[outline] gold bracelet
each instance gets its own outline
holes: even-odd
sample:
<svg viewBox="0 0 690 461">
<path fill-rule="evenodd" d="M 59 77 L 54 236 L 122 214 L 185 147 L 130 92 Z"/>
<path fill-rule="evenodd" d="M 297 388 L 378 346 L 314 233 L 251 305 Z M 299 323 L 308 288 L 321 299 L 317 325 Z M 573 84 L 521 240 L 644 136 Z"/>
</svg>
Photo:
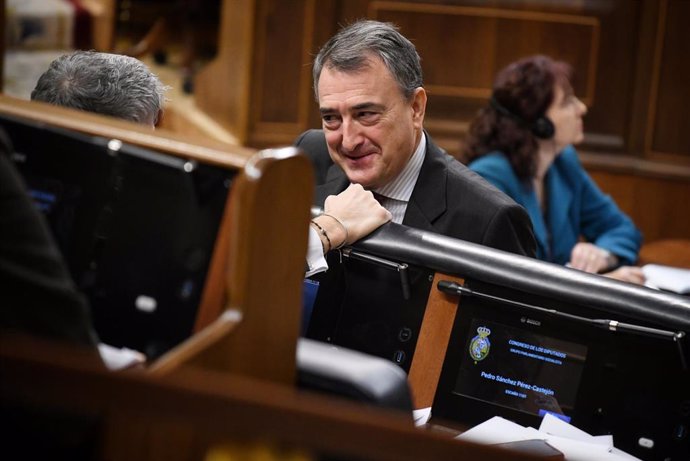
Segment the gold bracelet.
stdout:
<svg viewBox="0 0 690 461">
<path fill-rule="evenodd" d="M 345 236 L 344 240 L 335 249 L 337 250 L 341 248 L 346 245 L 349 237 L 349 235 L 348 231 L 346 227 L 339 219 L 334 216 L 327 213 L 322 213 L 321 216 L 325 216 L 329 217 L 338 223 L 342 228 L 344 230 Z"/>
<path fill-rule="evenodd" d="M 328 250 L 325 252 L 330 252 L 332 248 L 332 244 L 330 239 L 325 229 L 320 225 L 313 219 L 310 221 L 325 238 L 328 244 Z"/>
</svg>

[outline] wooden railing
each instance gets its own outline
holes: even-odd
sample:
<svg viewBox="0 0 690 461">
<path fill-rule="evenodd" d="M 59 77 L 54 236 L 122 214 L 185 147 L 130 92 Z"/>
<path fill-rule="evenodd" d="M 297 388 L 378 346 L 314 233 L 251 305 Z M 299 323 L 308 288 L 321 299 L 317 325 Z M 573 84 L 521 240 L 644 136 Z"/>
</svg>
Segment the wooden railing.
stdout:
<svg viewBox="0 0 690 461">
<path fill-rule="evenodd" d="M 202 460 L 219 451 L 236 455 L 264 453 L 262 458 L 245 457 L 237 459 L 298 460 L 318 459 L 325 455 L 341 459 L 414 461 L 433 460 L 504 460 L 509 461 L 547 459 L 453 440 L 450 433 L 427 431 L 414 428 L 408 415 L 361 406 L 345 401 L 297 392 L 291 387 L 230 374 L 198 369 L 187 369 L 163 379 L 133 370 L 111 374 L 70 348 L 2 337 L 0 342 L 0 396 L 2 408 L 41 408 L 42 414 L 67 415 L 61 431 L 73 437 L 68 448 L 90 451 L 90 459 L 117 460 Z M 8 413 L 3 413 L 3 426 L 13 424 L 3 437 L 10 437 L 0 450 L 15 447 L 22 437 L 18 432 L 26 421 L 8 421 Z M 21 446 L 27 454 L 40 453 L 51 428 L 29 434 L 34 446 Z M 95 435 L 87 431 L 69 433 L 69 422 L 85 421 L 97 429 Z M 67 453 L 50 452 L 51 457 L 60 458 Z M 75 434 L 88 434 L 84 439 L 74 438 Z"/>
</svg>

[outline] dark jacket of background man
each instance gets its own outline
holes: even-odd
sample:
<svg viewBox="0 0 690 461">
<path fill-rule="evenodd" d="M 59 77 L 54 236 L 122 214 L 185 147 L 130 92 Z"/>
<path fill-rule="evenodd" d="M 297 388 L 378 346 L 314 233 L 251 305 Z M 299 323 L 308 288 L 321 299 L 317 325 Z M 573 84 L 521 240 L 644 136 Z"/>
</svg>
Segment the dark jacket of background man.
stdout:
<svg viewBox="0 0 690 461">
<path fill-rule="evenodd" d="M 26 333 L 48 339 L 54 339 L 95 348 L 97 340 L 91 325 L 90 311 L 86 300 L 77 290 L 44 220 L 32 202 L 10 158 L 12 149 L 4 131 L 0 127 L 0 331 Z"/>
</svg>

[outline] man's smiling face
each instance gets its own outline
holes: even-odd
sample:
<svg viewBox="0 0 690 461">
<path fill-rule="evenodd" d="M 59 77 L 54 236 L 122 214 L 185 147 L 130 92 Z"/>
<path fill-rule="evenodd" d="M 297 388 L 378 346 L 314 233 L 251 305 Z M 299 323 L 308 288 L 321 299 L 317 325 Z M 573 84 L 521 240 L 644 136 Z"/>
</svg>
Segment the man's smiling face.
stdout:
<svg viewBox="0 0 690 461">
<path fill-rule="evenodd" d="M 424 88 L 417 88 L 409 100 L 404 97 L 398 83 L 380 59 L 372 56 L 362 70 L 347 73 L 324 67 L 318 81 L 319 103 L 323 127 L 330 156 L 344 171 L 352 183 L 357 183 L 368 189 L 378 188 L 388 183 L 400 173 L 411 157 L 421 137 L 426 99 Z"/>
</svg>

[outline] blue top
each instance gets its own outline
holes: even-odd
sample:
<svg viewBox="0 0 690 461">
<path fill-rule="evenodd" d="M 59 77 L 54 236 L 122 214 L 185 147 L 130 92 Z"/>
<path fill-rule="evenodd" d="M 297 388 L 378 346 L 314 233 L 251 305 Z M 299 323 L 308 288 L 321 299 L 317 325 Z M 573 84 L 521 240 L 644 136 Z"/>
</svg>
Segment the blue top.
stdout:
<svg viewBox="0 0 690 461">
<path fill-rule="evenodd" d="M 535 191 L 530 181 L 522 181 L 517 177 L 506 156 L 501 152 L 494 152 L 476 159 L 469 167 L 507 194 L 526 209 L 531 219 L 537 241 L 537 258 L 563 265 L 570 261 L 570 254 L 580 237 L 618 256 L 620 264 L 629 265 L 636 262 L 642 239 L 641 234 L 630 218 L 619 209 L 611 197 L 602 192 L 583 168 L 573 147 L 569 145 L 560 153 L 547 171 L 544 182 L 544 189 L 547 202 L 546 215 L 542 214 Z"/>
</svg>

